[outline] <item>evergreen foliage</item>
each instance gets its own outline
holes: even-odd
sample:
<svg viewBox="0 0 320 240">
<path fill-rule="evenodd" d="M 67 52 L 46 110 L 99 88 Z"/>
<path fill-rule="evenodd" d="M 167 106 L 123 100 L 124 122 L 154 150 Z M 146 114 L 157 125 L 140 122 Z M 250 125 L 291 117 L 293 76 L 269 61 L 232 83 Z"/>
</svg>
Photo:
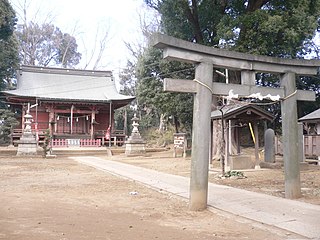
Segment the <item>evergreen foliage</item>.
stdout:
<svg viewBox="0 0 320 240">
<path fill-rule="evenodd" d="M 131 119 L 134 117 L 134 113 L 136 113 L 134 109 L 137 104 L 137 100 L 133 100 L 129 106 L 126 106 L 116 110 L 115 111 L 114 120 L 115 118 L 116 129 L 123 129 L 125 130 L 125 134 L 129 136 L 131 134 L 132 128 L 132 123 Z M 127 67 L 119 74 L 121 88 L 119 93 L 121 93 L 128 96 L 135 96 L 136 94 L 136 81 L 135 64 L 131 61 L 127 61 Z"/>
<path fill-rule="evenodd" d="M 15 70 L 18 65 L 18 43 L 14 34 L 15 27 L 16 21 L 15 13 L 8 0 L 0 0 L 0 91 L 10 88 L 12 85 L 12 79 Z"/>
<path fill-rule="evenodd" d="M 194 69 L 193 65 L 176 62 L 169 62 L 162 60 L 162 54 L 160 50 L 153 48 L 148 48 L 143 55 L 138 60 L 137 70 L 136 75 L 138 79 L 137 88 L 137 97 L 139 104 L 140 111 L 144 117 L 141 122 L 141 125 L 146 128 L 159 125 L 161 124 L 160 119 L 162 114 L 166 121 L 170 121 L 175 127 L 177 133 L 180 129 L 180 127 L 191 131 L 192 119 L 192 113 L 193 99 L 192 94 L 181 94 L 165 92 L 163 90 L 163 80 L 165 77 L 170 78 L 179 78 L 194 79 Z"/>
<path fill-rule="evenodd" d="M 18 122 L 15 117 L 14 113 L 6 109 L 0 109 L 0 143 L 1 145 L 10 143 L 10 135 L 12 130 L 14 126 L 18 125 Z"/>
<path fill-rule="evenodd" d="M 15 13 L 13 9 L 8 0 L 1 0 L 0 3 L 0 39 L 3 40 L 8 40 L 9 37 L 12 36 L 12 35 L 14 31 L 17 19 L 16 18 Z"/>
<path fill-rule="evenodd" d="M 303 53 L 304 48 L 313 37 L 317 28 L 317 22 L 320 12 L 320 1 L 312 0 L 233 0 L 235 1 L 197 0 L 188 1 L 182 0 L 159 0 L 157 1 L 145 0 L 148 5 L 154 8 L 160 13 L 162 20 L 162 28 L 164 33 L 178 38 L 211 46 L 230 48 L 238 51 L 255 54 L 295 58 L 300 57 Z"/>
<path fill-rule="evenodd" d="M 201 0 L 145 0 L 146 4 L 158 11 L 161 17 L 161 28 L 163 33 L 175 37 L 209 46 L 228 49 L 247 53 L 286 58 L 307 58 L 320 56 L 319 49 L 313 41 L 318 25 L 318 20 L 320 13 L 320 1 L 316 0 L 235 0 L 231 1 Z M 138 61 L 138 69 L 137 74 L 139 81 L 137 92 L 137 98 L 159 114 L 169 109 L 168 102 L 172 103 L 172 108 L 181 108 L 181 111 L 175 113 L 181 118 L 180 113 L 184 112 L 188 115 L 188 119 L 192 120 L 192 100 L 183 106 L 183 100 L 175 99 L 175 96 L 181 95 L 174 92 L 174 96 L 162 92 L 162 83 L 164 75 L 177 70 L 176 65 L 165 63 L 166 69 L 162 68 L 161 52 L 157 53 L 153 50 L 147 49 Z M 297 85 L 299 89 L 311 89 L 316 91 L 317 97 L 317 103 L 305 103 L 299 104 L 299 117 L 320 107 L 319 101 L 320 77 L 297 77 Z M 257 76 L 257 84 L 274 87 L 279 85 L 279 76 L 259 72 Z M 192 71 L 179 74 L 173 78 L 192 79 Z M 240 73 L 230 72 L 230 82 L 238 82 Z M 280 119 L 280 107 L 276 105 L 268 108 Z M 155 65 L 150 69 L 151 64 Z"/>
<path fill-rule="evenodd" d="M 46 157 L 49 153 L 50 155 L 51 147 L 51 143 L 52 137 L 50 133 L 50 131 L 48 128 L 45 132 L 44 142 L 42 146 L 43 150 L 43 157 Z"/>
</svg>

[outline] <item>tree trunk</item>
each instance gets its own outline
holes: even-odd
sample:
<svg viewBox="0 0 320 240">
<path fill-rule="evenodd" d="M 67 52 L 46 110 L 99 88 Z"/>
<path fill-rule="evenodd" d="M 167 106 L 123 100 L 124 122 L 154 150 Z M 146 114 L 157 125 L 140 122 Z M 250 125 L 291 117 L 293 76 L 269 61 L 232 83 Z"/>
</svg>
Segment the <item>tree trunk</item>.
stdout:
<svg viewBox="0 0 320 240">
<path fill-rule="evenodd" d="M 177 117 L 175 116 L 173 116 L 174 124 L 175 128 L 175 132 L 178 133 L 179 133 L 179 127 L 180 125 Z"/>
<path fill-rule="evenodd" d="M 165 129 L 165 116 L 166 115 L 162 114 L 160 115 L 160 119 L 159 123 L 160 121 L 158 131 L 161 133 L 163 133 Z"/>
</svg>

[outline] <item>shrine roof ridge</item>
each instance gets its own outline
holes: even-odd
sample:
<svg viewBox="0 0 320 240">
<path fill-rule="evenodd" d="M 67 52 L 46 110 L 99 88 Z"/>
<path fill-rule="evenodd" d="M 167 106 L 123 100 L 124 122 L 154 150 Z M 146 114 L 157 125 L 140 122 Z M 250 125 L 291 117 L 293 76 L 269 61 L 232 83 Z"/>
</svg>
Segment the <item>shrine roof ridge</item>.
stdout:
<svg viewBox="0 0 320 240">
<path fill-rule="evenodd" d="M 250 103 L 237 103 L 239 104 L 226 105 L 220 110 L 215 110 L 211 112 L 211 119 L 213 120 L 217 120 L 222 118 L 222 114 L 221 111 L 223 112 L 224 118 L 225 120 L 232 119 L 237 115 L 243 113 L 245 113 L 249 109 L 253 111 L 263 119 L 269 120 L 270 121 L 274 120 L 275 116 L 266 110 L 254 104 Z"/>
<path fill-rule="evenodd" d="M 172 48 L 190 51 L 201 54 L 212 56 L 224 57 L 232 59 L 236 59 L 246 61 L 260 62 L 267 63 L 283 65 L 300 66 L 311 67 L 315 67 L 320 68 L 320 60 L 310 59 L 312 60 L 300 59 L 293 59 L 274 57 L 261 55 L 257 55 L 239 52 L 211 47 L 195 43 L 158 33 L 156 33 L 151 36 L 151 45 L 158 48 L 163 49 L 168 48 Z"/>
<path fill-rule="evenodd" d="M 80 70 L 42 67 L 30 66 L 22 65 L 17 74 L 17 88 L 13 90 L 2 91 L 8 98 L 13 99 L 35 98 L 43 100 L 70 102 L 75 101 L 79 102 L 81 101 L 89 103 L 114 101 L 124 105 L 136 98 L 133 96 L 127 96 L 119 93 L 116 87 L 111 71 Z"/>
<path fill-rule="evenodd" d="M 308 122 L 315 121 L 320 121 L 320 108 L 316 110 L 298 119 L 299 122 L 306 122 L 310 121 Z"/>
<path fill-rule="evenodd" d="M 42 73 L 55 74 L 72 75 L 91 76 L 111 77 L 112 77 L 112 71 L 100 70 L 94 70 L 74 69 L 68 68 L 48 67 L 35 66 L 25 65 L 21 65 L 19 69 L 19 72 L 31 72 Z"/>
</svg>

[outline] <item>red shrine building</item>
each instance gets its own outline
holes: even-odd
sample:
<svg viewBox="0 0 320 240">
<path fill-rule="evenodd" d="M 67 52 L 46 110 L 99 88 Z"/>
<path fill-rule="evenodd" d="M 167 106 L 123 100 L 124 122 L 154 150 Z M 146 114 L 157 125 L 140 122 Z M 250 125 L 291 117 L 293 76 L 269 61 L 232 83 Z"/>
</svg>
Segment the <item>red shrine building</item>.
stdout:
<svg viewBox="0 0 320 240">
<path fill-rule="evenodd" d="M 117 137 L 119 141 L 124 141 L 124 132 L 114 129 L 114 110 L 122 107 L 130 103 L 136 97 L 122 95 L 117 92 L 114 79 L 111 71 L 97 71 L 53 68 L 30 66 L 22 66 L 17 72 L 17 89 L 4 92 L 10 105 L 17 114 L 19 119 L 20 125 L 13 130 L 13 141 L 18 140 L 24 127 L 24 116 L 29 111 L 33 118 L 32 125 L 33 132 L 40 137 L 44 136 L 44 132 L 49 129 L 55 143 L 62 142 L 66 144 L 66 140 L 73 142 L 76 146 L 82 140 L 99 140 L 103 143 Z"/>
</svg>

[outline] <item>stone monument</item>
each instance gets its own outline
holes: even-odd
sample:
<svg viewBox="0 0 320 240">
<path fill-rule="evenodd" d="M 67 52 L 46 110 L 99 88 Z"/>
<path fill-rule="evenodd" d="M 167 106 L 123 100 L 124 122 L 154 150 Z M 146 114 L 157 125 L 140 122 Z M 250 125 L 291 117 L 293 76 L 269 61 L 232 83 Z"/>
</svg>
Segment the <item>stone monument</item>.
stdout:
<svg viewBox="0 0 320 240">
<path fill-rule="evenodd" d="M 23 129 L 22 136 L 18 142 L 18 145 L 17 156 L 33 155 L 37 155 L 37 142 L 34 135 L 32 133 L 31 129 L 31 125 L 32 115 L 30 115 L 29 110 L 29 106 L 26 115 L 24 116 L 25 122 L 25 128 Z"/>
<path fill-rule="evenodd" d="M 273 129 L 268 129 L 265 131 L 264 140 L 265 145 L 264 154 L 264 161 L 270 163 L 275 163 L 275 134 Z"/>
<path fill-rule="evenodd" d="M 139 123 L 139 118 L 136 117 L 136 114 L 133 115 L 135 116 L 131 119 L 133 123 L 132 122 L 133 129 L 131 135 L 125 143 L 126 148 L 125 150 L 125 154 L 128 156 L 144 155 L 146 151 L 145 150 L 145 142 L 142 138 L 140 134 L 138 129 Z"/>
</svg>

